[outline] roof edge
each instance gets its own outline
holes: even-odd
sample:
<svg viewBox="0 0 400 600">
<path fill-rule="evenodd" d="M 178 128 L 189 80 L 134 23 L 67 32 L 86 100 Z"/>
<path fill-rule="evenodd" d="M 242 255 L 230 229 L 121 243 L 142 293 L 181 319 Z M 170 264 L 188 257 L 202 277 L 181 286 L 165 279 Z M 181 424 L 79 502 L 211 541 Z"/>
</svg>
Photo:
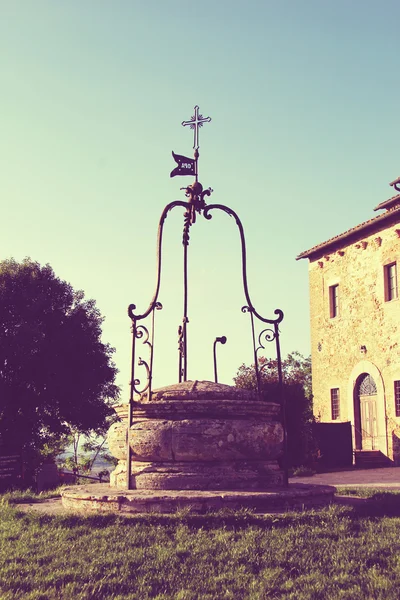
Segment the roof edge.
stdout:
<svg viewBox="0 0 400 600">
<path fill-rule="evenodd" d="M 385 208 L 388 210 L 394 208 L 398 205 L 400 205 L 400 194 L 398 194 L 381 203 L 377 205 L 374 209 L 374 211 L 380 210 Z"/>
<path fill-rule="evenodd" d="M 322 251 L 332 247 L 344 241 L 358 236 L 362 237 L 361 233 L 364 234 L 368 231 L 369 233 L 375 229 L 379 229 L 381 224 L 385 223 L 388 221 L 400 221 L 400 205 L 398 207 L 377 216 L 354 227 L 307 250 L 300 253 L 296 258 L 296 260 L 300 260 L 304 258 L 308 258 L 311 260 L 312 256 L 322 253 Z"/>
</svg>

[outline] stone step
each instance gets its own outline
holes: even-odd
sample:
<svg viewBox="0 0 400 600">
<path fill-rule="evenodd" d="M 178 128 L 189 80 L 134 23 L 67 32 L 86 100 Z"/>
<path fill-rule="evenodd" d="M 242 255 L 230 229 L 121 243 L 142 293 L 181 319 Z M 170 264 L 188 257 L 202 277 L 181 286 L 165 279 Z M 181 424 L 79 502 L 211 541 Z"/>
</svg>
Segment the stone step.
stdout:
<svg viewBox="0 0 400 600">
<path fill-rule="evenodd" d="M 378 450 L 360 450 L 355 452 L 355 466 L 362 468 L 371 468 L 388 467 L 392 465 L 392 463 L 388 457 Z"/>
</svg>

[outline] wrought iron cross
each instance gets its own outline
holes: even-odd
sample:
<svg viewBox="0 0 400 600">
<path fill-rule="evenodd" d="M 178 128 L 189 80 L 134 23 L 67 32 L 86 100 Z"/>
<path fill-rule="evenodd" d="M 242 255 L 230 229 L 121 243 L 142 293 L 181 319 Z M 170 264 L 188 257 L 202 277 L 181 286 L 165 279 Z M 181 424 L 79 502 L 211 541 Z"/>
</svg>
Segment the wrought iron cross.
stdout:
<svg viewBox="0 0 400 600">
<path fill-rule="evenodd" d="M 203 123 L 212 121 L 210 117 L 204 118 L 200 113 L 200 116 L 198 112 L 200 108 L 196 105 L 194 109 L 195 114 L 191 117 L 190 121 L 183 121 L 182 124 L 184 126 L 190 126 L 191 129 L 194 129 L 194 144 L 193 148 L 198 151 L 199 145 L 199 127 L 203 126 Z"/>
</svg>

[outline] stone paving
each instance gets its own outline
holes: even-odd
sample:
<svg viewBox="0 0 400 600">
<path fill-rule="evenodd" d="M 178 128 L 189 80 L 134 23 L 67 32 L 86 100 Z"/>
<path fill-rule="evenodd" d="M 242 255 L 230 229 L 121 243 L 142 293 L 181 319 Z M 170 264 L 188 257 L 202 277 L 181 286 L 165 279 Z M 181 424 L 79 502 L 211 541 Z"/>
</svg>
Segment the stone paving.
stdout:
<svg viewBox="0 0 400 600">
<path fill-rule="evenodd" d="M 330 485 L 337 487 L 344 486 L 383 488 L 400 489 L 400 467 L 391 467 L 387 468 L 367 469 L 354 469 L 328 473 L 317 474 L 310 477 L 294 477 L 290 479 L 290 483 L 298 483 Z"/>
</svg>

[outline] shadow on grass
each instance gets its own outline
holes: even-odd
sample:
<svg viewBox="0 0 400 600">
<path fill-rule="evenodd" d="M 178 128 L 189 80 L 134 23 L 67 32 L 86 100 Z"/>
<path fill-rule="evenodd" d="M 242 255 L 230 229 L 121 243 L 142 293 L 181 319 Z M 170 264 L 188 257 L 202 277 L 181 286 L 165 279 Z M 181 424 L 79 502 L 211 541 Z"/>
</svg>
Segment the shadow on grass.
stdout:
<svg viewBox="0 0 400 600">
<path fill-rule="evenodd" d="M 41 526 L 49 524 L 71 529 L 78 527 L 85 527 L 103 529 L 117 525 L 121 525 L 125 528 L 135 527 L 144 525 L 157 527 L 174 528 L 180 524 L 194 530 L 210 530 L 223 528 L 229 530 L 239 530 L 254 526 L 265 529 L 284 527 L 292 525 L 326 523 L 329 519 L 342 516 L 352 511 L 348 507 L 332 506 L 319 510 L 310 510 L 262 515 L 256 513 L 249 509 L 237 510 L 225 509 L 212 513 L 196 514 L 190 513 L 187 509 L 171 514 L 164 514 L 156 513 L 131 515 L 117 514 L 71 514 L 57 515 L 18 511 L 18 507 L 11 508 L 15 513 L 15 518 L 27 523 L 33 520 Z"/>
<path fill-rule="evenodd" d="M 366 498 L 364 502 L 355 507 L 357 515 L 363 517 L 400 517 L 400 494 L 395 494 L 388 492 L 375 492 L 371 497 Z"/>
<path fill-rule="evenodd" d="M 312 527 L 325 526 L 330 523 L 344 519 L 355 523 L 366 518 L 400 517 L 400 511 L 399 500 L 395 503 L 388 499 L 374 498 L 359 507 L 333 505 L 325 509 L 274 515 L 241 514 L 223 515 L 218 513 L 199 515 L 163 515 L 159 514 L 130 516 L 110 515 L 90 515 L 86 516 L 74 515 L 57 516 L 32 513 L 17 513 L 17 518 L 22 519 L 27 523 L 33 519 L 42 526 L 48 525 L 57 526 L 67 529 L 73 529 L 81 527 L 91 529 L 105 529 L 118 525 L 125 529 L 134 528 L 138 526 L 161 527 L 168 529 L 175 529 L 178 525 L 183 525 L 194 531 L 202 529 L 207 530 L 225 529 L 238 531 L 252 527 L 266 530 L 302 526 L 306 525 Z"/>
<path fill-rule="evenodd" d="M 354 503 L 351 502 L 351 496 L 360 490 L 348 488 L 339 492 L 349 499 L 348 504 L 345 499 L 342 505 L 334 504 L 323 508 L 272 514 L 259 514 L 249 509 L 236 510 L 224 509 L 214 513 L 194 514 L 185 509 L 172 514 L 165 514 L 156 513 L 132 515 L 116 514 L 95 514 L 81 515 L 77 514 L 57 515 L 18 512 L 14 515 L 19 519 L 34 520 L 42 525 L 49 524 L 57 525 L 70 529 L 80 526 L 102 529 L 117 525 L 122 525 L 126 528 L 133 527 L 140 525 L 170 527 L 174 528 L 178 525 L 184 525 L 192 529 L 204 529 L 208 530 L 222 528 L 230 530 L 239 530 L 254 526 L 264 529 L 281 528 L 296 525 L 307 525 L 316 526 L 326 524 L 329 520 L 346 518 L 353 521 L 366 518 L 392 517 L 396 518 L 400 517 L 400 493 L 384 491 L 369 490 L 354 498 Z"/>
</svg>

